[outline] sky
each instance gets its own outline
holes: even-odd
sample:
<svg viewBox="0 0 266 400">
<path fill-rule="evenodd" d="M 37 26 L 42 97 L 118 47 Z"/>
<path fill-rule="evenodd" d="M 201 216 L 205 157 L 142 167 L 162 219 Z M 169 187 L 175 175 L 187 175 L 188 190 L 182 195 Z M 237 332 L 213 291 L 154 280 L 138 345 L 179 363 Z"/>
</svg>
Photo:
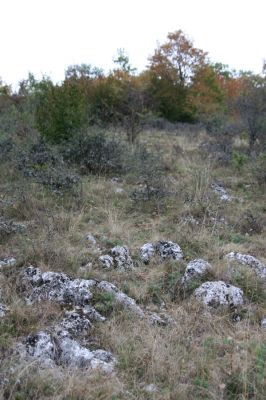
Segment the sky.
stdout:
<svg viewBox="0 0 266 400">
<path fill-rule="evenodd" d="M 103 68 L 107 72 L 115 66 L 112 61 L 119 48 L 124 48 L 129 56 L 131 64 L 141 72 L 148 64 L 148 57 L 152 55 L 157 45 L 165 42 L 168 33 L 181 29 L 193 42 L 195 46 L 209 53 L 210 59 L 214 62 L 221 62 L 236 70 L 250 70 L 256 73 L 261 73 L 263 61 L 266 57 L 266 0 L 106 0 L 0 0 L 1 21 L 0 26 L 0 76 L 5 83 L 15 85 L 31 72 L 39 79 L 44 74 L 48 75 L 56 82 L 62 81 L 67 65 L 84 63 Z"/>
</svg>

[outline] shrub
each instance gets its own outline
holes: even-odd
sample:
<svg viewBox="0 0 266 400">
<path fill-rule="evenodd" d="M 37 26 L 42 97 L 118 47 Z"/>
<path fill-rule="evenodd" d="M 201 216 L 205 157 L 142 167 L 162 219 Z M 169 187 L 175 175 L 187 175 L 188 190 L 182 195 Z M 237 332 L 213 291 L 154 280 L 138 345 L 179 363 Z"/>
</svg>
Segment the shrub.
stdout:
<svg viewBox="0 0 266 400">
<path fill-rule="evenodd" d="M 71 163 L 77 164 L 83 172 L 87 172 L 105 174 L 119 172 L 121 172 L 123 168 L 123 162 L 126 150 L 125 146 L 119 141 L 115 139 L 110 139 L 102 133 L 96 131 L 90 132 L 79 132 L 61 147 L 62 154 L 65 160 Z"/>
<path fill-rule="evenodd" d="M 54 189 L 69 189 L 79 181 L 79 177 L 68 169 L 61 158 L 55 148 L 50 148 L 42 139 L 38 142 L 33 144 L 18 157 L 18 169 L 27 177 L 33 178 L 37 182 Z"/>
<path fill-rule="evenodd" d="M 132 153 L 127 163 L 126 167 L 129 173 L 139 184 L 138 188 L 134 189 L 131 194 L 131 198 L 135 201 L 148 201 L 152 199 L 159 199 L 166 196 L 167 193 L 166 188 L 165 181 L 163 178 L 163 174 L 165 169 L 162 158 L 159 153 L 149 153 L 145 147 L 137 147 Z"/>
</svg>

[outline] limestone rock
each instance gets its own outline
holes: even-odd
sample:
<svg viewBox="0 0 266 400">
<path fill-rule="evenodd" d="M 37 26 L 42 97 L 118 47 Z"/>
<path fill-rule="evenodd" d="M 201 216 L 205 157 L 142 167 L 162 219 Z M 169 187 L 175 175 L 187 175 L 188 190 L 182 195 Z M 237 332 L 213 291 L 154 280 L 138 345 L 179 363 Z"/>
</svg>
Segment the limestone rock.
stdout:
<svg viewBox="0 0 266 400">
<path fill-rule="evenodd" d="M 16 264 L 16 259 L 13 257 L 8 257 L 6 258 L 5 258 L 1 260 L 0 261 L 0 270 L 2 267 L 13 266 Z"/>
<path fill-rule="evenodd" d="M 106 281 L 101 281 L 97 286 L 97 288 L 103 291 L 114 294 L 115 301 L 117 301 L 117 303 L 121 304 L 126 308 L 133 312 L 135 314 L 141 317 L 144 317 L 144 313 L 142 309 L 137 305 L 135 300 L 128 296 L 117 288 L 115 285 Z"/>
<path fill-rule="evenodd" d="M 261 327 L 264 329 L 266 329 L 266 316 L 262 318 L 261 323 Z"/>
<path fill-rule="evenodd" d="M 86 236 L 86 240 L 92 245 L 96 245 L 97 243 L 97 242 L 94 236 L 90 233 L 89 232 Z"/>
<path fill-rule="evenodd" d="M 156 245 L 156 250 L 160 256 L 162 260 L 166 260 L 171 259 L 178 261 L 182 259 L 183 257 L 183 253 L 179 245 L 171 241 L 159 241 Z"/>
<path fill-rule="evenodd" d="M 111 254 L 113 258 L 114 262 L 114 267 L 117 269 L 124 271 L 129 270 L 133 270 L 134 266 L 133 262 L 129 254 L 129 251 L 127 246 L 115 246 L 115 247 L 111 249 Z"/>
<path fill-rule="evenodd" d="M 47 331 L 41 331 L 34 335 L 29 335 L 26 340 L 26 353 L 30 356 L 38 359 L 47 366 L 54 367 L 57 365 L 61 365 L 73 369 L 94 369 L 98 368 L 104 372 L 112 372 L 116 361 L 112 354 L 106 351 L 99 349 L 100 350 L 91 351 L 87 348 L 81 345 L 75 340 L 70 337 L 67 331 L 62 331 L 58 333 Z"/>
<path fill-rule="evenodd" d="M 215 282 L 207 282 L 203 283 L 200 287 L 195 290 L 194 294 L 197 299 L 205 304 L 205 305 L 213 307 L 223 306 L 234 307 L 242 305 L 244 301 L 243 298 L 243 292 L 241 289 L 226 283 L 222 281 L 217 281 Z"/>
<path fill-rule="evenodd" d="M 225 258 L 229 263 L 230 264 L 234 262 L 237 262 L 238 264 L 252 268 L 259 277 L 263 279 L 266 279 L 266 265 L 265 265 L 260 261 L 254 257 L 250 255 L 243 254 L 235 252 L 231 252 L 226 255 Z"/>
<path fill-rule="evenodd" d="M 99 257 L 99 261 L 100 261 L 103 268 L 110 269 L 114 266 L 114 262 L 113 257 L 112 257 L 108 255 L 104 255 Z"/>
<path fill-rule="evenodd" d="M 171 241 L 159 241 L 156 243 L 147 243 L 142 246 L 139 250 L 140 258 L 143 263 L 148 264 L 153 256 L 158 255 L 162 261 L 167 260 L 172 260 L 170 259 L 177 261 L 181 260 L 183 257 L 183 253 L 179 245 Z"/>
<path fill-rule="evenodd" d="M 227 192 L 222 185 L 215 183 L 212 186 L 213 191 L 219 196 L 221 201 L 226 202 L 228 202 L 232 200 L 232 198 Z"/>
<path fill-rule="evenodd" d="M 187 286 L 190 282 L 203 276 L 207 274 L 206 273 L 212 269 L 211 265 L 206 261 L 202 259 L 196 259 L 194 260 L 189 262 L 187 266 L 183 277 L 181 281 L 182 285 Z"/>
<path fill-rule="evenodd" d="M 141 261 L 145 264 L 147 264 L 149 263 L 151 258 L 155 255 L 156 248 L 155 247 L 152 243 L 145 243 L 139 250 L 140 257 Z"/>
<path fill-rule="evenodd" d="M 75 310 L 71 311 L 67 311 L 63 320 L 61 321 L 60 326 L 62 328 L 72 335 L 78 336 L 82 334 L 87 332 L 92 326 L 91 322 L 88 317 L 88 315 L 84 314 L 81 312 L 79 313 Z"/>
<path fill-rule="evenodd" d="M 30 304 L 37 301 L 46 300 L 55 301 L 63 304 L 82 305 L 88 304 L 92 297 L 92 294 L 90 288 L 96 285 L 96 281 L 92 280 L 78 279 L 71 280 L 65 273 L 47 272 L 42 273 L 38 268 L 31 266 L 24 271 L 22 279 L 24 284 L 26 287 L 30 285 L 30 290 L 28 287 L 27 302 Z"/>
</svg>

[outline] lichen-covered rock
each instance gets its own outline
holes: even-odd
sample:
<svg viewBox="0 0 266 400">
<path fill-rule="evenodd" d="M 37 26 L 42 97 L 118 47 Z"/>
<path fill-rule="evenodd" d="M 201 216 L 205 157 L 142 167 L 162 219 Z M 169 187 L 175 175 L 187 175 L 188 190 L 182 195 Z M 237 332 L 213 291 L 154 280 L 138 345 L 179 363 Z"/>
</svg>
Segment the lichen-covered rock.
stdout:
<svg viewBox="0 0 266 400">
<path fill-rule="evenodd" d="M 55 301 L 63 304 L 80 305 L 88 304 L 92 297 L 92 294 L 90 288 L 96 285 L 96 281 L 92 280 L 78 279 L 71 280 L 65 273 L 47 272 L 42 273 L 37 267 L 29 266 L 23 273 L 22 280 L 24 285 L 26 285 L 28 293 L 26 298 L 28 303 L 30 304 L 37 301 L 46 300 Z"/>
<path fill-rule="evenodd" d="M 266 316 L 262 318 L 261 323 L 260 323 L 262 328 L 265 329 L 266 329 Z"/>
<path fill-rule="evenodd" d="M 213 191 L 219 196 L 221 201 L 226 202 L 228 202 L 232 200 L 232 198 L 227 192 L 222 185 L 215 183 L 212 186 Z"/>
<path fill-rule="evenodd" d="M 0 288 L 0 318 L 4 317 L 5 316 L 8 309 L 7 308 L 2 302 L 2 292 Z"/>
<path fill-rule="evenodd" d="M 174 324 L 174 320 L 168 315 L 164 313 L 156 314 L 158 313 L 153 313 L 148 316 L 148 320 L 151 325 L 155 325 L 164 326 L 171 324 L 171 325 Z"/>
<path fill-rule="evenodd" d="M 112 257 L 108 255 L 104 255 L 99 257 L 99 261 L 100 261 L 103 268 L 110 269 L 114 266 L 114 262 L 113 257 Z"/>
<path fill-rule="evenodd" d="M 97 288 L 103 291 L 114 294 L 114 298 L 116 302 L 122 305 L 126 308 L 128 309 L 135 314 L 141 317 L 144 317 L 144 313 L 142 309 L 137 305 L 135 300 L 128 296 L 124 293 L 120 291 L 119 290 L 115 285 L 106 281 L 101 281 L 97 286 Z"/>
<path fill-rule="evenodd" d="M 114 262 L 114 266 L 115 268 L 123 271 L 131 270 L 135 267 L 134 266 L 133 262 L 129 254 L 129 251 L 127 246 L 115 246 L 115 247 L 111 249 L 111 254 L 113 258 Z"/>
<path fill-rule="evenodd" d="M 7 307 L 2 303 L 0 301 L 0 318 L 4 317 L 5 316 L 7 311 Z"/>
<path fill-rule="evenodd" d="M 155 255 L 156 248 L 155 247 L 152 243 L 145 243 L 139 250 L 140 257 L 141 261 L 145 264 L 147 264 L 149 263 L 151 258 Z"/>
<path fill-rule="evenodd" d="M 67 331 L 69 333 L 76 336 L 80 335 L 89 331 L 89 330 L 92 326 L 92 324 L 87 315 L 81 312 L 79 313 L 75 310 L 73 311 L 67 311 L 64 318 L 60 323 L 60 327 Z"/>
<path fill-rule="evenodd" d="M 0 270 L 2 267 L 13 266 L 16 264 L 16 259 L 13 257 L 7 257 L 1 260 L 0 261 Z"/>
<path fill-rule="evenodd" d="M 194 260 L 189 262 L 187 266 L 183 277 L 181 281 L 182 285 L 186 286 L 191 282 L 207 274 L 211 269 L 212 268 L 210 264 L 206 261 L 202 259 L 196 259 Z"/>
<path fill-rule="evenodd" d="M 97 243 L 97 242 L 94 236 L 90 233 L 89 232 L 86 236 L 86 240 L 91 244 L 89 245 L 96 245 Z"/>
<path fill-rule="evenodd" d="M 254 257 L 250 255 L 243 254 L 236 252 L 229 252 L 225 257 L 225 258 L 229 263 L 230 264 L 234 262 L 237 262 L 238 264 L 252 268 L 259 277 L 263 279 L 266 279 L 266 265 Z"/>
<path fill-rule="evenodd" d="M 213 307 L 223 306 L 234 307 L 242 305 L 244 301 L 243 298 L 243 292 L 241 289 L 226 283 L 222 281 L 217 281 L 215 282 L 207 282 L 203 283 L 200 287 L 195 290 L 194 294 L 197 299 L 205 304 L 205 305 Z"/>
<path fill-rule="evenodd" d="M 71 369 L 93 369 L 98 368 L 105 372 L 112 372 L 115 364 L 115 359 L 112 354 L 103 350 L 99 350 L 91 351 L 87 348 L 81 345 L 75 340 L 70 337 L 67 331 L 54 332 L 46 331 L 41 331 L 34 335 L 29 335 L 26 340 L 26 353 L 30 356 L 39 359 L 41 363 L 47 366 L 52 367 L 59 365 L 65 366 Z"/>
<path fill-rule="evenodd" d="M 161 258 L 162 260 L 166 260 L 170 259 L 178 261 L 182 259 L 183 257 L 183 253 L 179 245 L 171 241 L 160 241 L 156 243 L 156 250 Z"/>
</svg>

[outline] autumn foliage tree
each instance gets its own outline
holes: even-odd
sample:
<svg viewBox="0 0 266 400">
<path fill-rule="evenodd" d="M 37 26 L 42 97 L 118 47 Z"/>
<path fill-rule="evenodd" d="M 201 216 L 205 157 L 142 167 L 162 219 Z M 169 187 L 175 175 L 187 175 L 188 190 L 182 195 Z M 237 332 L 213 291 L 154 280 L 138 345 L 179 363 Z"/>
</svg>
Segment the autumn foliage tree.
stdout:
<svg viewBox="0 0 266 400">
<path fill-rule="evenodd" d="M 150 59 L 151 83 L 150 90 L 158 110 L 163 116 L 171 121 L 193 121 L 195 116 L 195 109 L 192 103 L 191 105 L 189 93 L 193 78 L 198 70 L 204 66 L 206 62 L 206 54 L 201 50 L 194 47 L 192 42 L 184 34 L 180 29 L 173 33 L 169 33 L 167 37 L 167 41 L 156 49 L 154 54 Z"/>
</svg>

